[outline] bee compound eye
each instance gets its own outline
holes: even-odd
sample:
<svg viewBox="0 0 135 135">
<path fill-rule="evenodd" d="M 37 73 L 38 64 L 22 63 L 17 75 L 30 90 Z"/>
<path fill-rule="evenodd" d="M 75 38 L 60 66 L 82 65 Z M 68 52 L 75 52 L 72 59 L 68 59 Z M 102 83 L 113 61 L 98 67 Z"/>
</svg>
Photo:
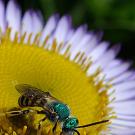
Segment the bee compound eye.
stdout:
<svg viewBox="0 0 135 135">
<path fill-rule="evenodd" d="M 68 118 L 65 122 L 64 127 L 68 128 L 66 129 L 71 129 L 75 128 L 78 124 L 78 122 L 77 118 L 71 117 L 73 118 Z"/>
<path fill-rule="evenodd" d="M 74 125 L 74 122 L 72 121 L 70 121 L 70 125 Z"/>
</svg>

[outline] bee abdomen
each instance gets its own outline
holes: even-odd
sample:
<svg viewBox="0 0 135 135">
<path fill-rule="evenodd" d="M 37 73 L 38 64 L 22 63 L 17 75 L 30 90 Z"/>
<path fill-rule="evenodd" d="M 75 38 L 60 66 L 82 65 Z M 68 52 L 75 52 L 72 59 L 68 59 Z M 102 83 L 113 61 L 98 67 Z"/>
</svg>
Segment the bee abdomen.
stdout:
<svg viewBox="0 0 135 135">
<path fill-rule="evenodd" d="M 19 98 L 18 103 L 20 107 L 25 107 L 32 106 L 32 104 L 31 100 L 27 97 L 23 95 Z"/>
</svg>

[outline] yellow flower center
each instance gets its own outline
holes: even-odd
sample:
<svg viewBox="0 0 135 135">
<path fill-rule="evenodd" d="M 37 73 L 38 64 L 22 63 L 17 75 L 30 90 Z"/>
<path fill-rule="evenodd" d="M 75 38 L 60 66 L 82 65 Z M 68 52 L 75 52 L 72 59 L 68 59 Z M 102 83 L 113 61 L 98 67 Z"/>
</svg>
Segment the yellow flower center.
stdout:
<svg viewBox="0 0 135 135">
<path fill-rule="evenodd" d="M 87 59 L 83 57 L 85 55 L 78 53 L 75 58 L 75 59 L 71 61 L 70 58 L 69 48 L 65 49 L 65 53 L 63 55 L 59 53 L 62 47 L 58 47 L 55 39 L 50 49 L 46 48 L 46 50 L 43 45 L 39 47 L 38 42 L 39 37 L 36 37 L 34 43 L 30 44 L 30 40 L 31 34 L 29 37 L 29 41 L 25 44 L 23 40 L 25 36 L 20 38 L 22 39 L 18 41 L 18 37 L 12 42 L 9 37 L 8 29 L 6 34 L 1 38 L 0 49 L 0 106 L 1 114 L 15 107 L 19 107 L 18 103 L 18 99 L 21 94 L 15 89 L 15 85 L 22 83 L 29 84 L 36 87 L 41 89 L 44 91 L 48 91 L 55 97 L 68 105 L 71 111 L 71 116 L 77 117 L 79 121 L 79 125 L 82 125 L 90 123 L 99 121 L 105 119 L 109 119 L 109 114 L 108 103 L 109 103 L 107 94 L 108 86 L 101 81 L 97 82 L 95 78 L 96 78 L 99 72 L 95 73 L 91 76 L 87 76 L 86 72 L 89 67 L 91 62 Z M 106 124 L 102 124 L 77 130 L 81 133 L 81 135 L 85 134 L 96 135 L 105 129 L 106 129 Z M 8 133 L 9 133 L 9 127 L 12 126 L 12 128 L 16 130 L 15 132 L 19 132 L 20 129 L 17 130 L 15 129 L 13 123 L 6 118 L 3 124 L 3 118 L 0 123 L 0 127 Z M 44 122 L 42 130 L 43 134 L 52 134 L 51 129 L 53 127 L 53 123 L 49 123 L 49 126 Z M 28 125 L 22 127 L 22 132 L 26 131 L 26 126 L 30 126 Z M 102 87 L 105 90 L 100 91 Z M 46 39 L 44 43 L 46 45 Z M 22 122 L 18 120 L 18 123 Z"/>
</svg>

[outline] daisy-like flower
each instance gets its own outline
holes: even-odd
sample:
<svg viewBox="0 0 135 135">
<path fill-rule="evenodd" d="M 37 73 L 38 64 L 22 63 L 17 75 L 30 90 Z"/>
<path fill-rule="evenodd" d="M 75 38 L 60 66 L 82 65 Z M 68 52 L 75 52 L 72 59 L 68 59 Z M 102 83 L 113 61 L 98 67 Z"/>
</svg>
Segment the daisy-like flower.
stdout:
<svg viewBox="0 0 135 135">
<path fill-rule="evenodd" d="M 20 97 L 20 93 L 15 89 L 15 85 L 23 83 L 32 85 L 45 91 L 49 91 L 53 96 L 67 104 L 70 108 L 71 112 L 71 116 L 77 117 L 79 121 L 79 125 L 82 125 L 103 120 L 110 120 L 110 122 L 88 127 L 78 129 L 81 135 L 92 135 L 103 134 L 107 135 L 111 134 L 116 135 L 135 135 L 135 111 L 134 107 L 135 103 L 134 99 L 135 93 L 134 89 L 135 87 L 135 80 L 134 71 L 129 70 L 131 64 L 116 58 L 117 55 L 120 49 L 119 44 L 110 48 L 109 43 L 101 40 L 101 33 L 95 34 L 92 32 L 88 32 L 86 26 L 83 25 L 76 29 L 72 27 L 71 19 L 68 15 L 61 18 L 56 14 L 50 17 L 44 26 L 44 23 L 41 14 L 31 10 L 27 11 L 22 18 L 20 7 L 16 4 L 14 0 L 9 0 L 7 6 L 4 5 L 4 1 L 0 0 L 0 69 L 0 134 L 22 134 L 20 135 L 29 134 L 35 134 L 52 135 L 52 129 L 55 124 L 47 120 L 42 123 L 42 127 L 39 133 L 37 125 L 43 115 L 33 114 L 24 115 L 23 120 L 21 116 L 9 117 L 7 116 L 7 112 L 13 110 L 20 109 L 18 103 L 18 98 Z M 59 135 L 61 131 L 61 124 L 60 122 L 55 133 Z"/>
</svg>

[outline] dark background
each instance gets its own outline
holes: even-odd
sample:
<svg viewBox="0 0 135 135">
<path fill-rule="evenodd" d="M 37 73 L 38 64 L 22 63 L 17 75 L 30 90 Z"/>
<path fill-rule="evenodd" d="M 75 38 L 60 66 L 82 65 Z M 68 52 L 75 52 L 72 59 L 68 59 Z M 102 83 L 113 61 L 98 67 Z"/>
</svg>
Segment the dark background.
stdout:
<svg viewBox="0 0 135 135">
<path fill-rule="evenodd" d="M 103 30 L 104 34 L 103 39 L 109 41 L 113 44 L 117 43 L 121 43 L 122 45 L 122 49 L 119 55 L 121 57 L 126 60 L 131 60 L 135 61 L 135 5 L 135 0 L 18 0 L 23 10 L 23 12 L 30 8 L 39 9 L 41 10 L 45 20 L 51 15 L 55 13 L 59 13 L 61 16 L 65 14 L 68 14 L 72 16 L 73 21 L 73 25 L 76 27 L 82 24 L 88 24 L 89 31 L 90 30 L 95 30 L 93 31 Z"/>
</svg>

